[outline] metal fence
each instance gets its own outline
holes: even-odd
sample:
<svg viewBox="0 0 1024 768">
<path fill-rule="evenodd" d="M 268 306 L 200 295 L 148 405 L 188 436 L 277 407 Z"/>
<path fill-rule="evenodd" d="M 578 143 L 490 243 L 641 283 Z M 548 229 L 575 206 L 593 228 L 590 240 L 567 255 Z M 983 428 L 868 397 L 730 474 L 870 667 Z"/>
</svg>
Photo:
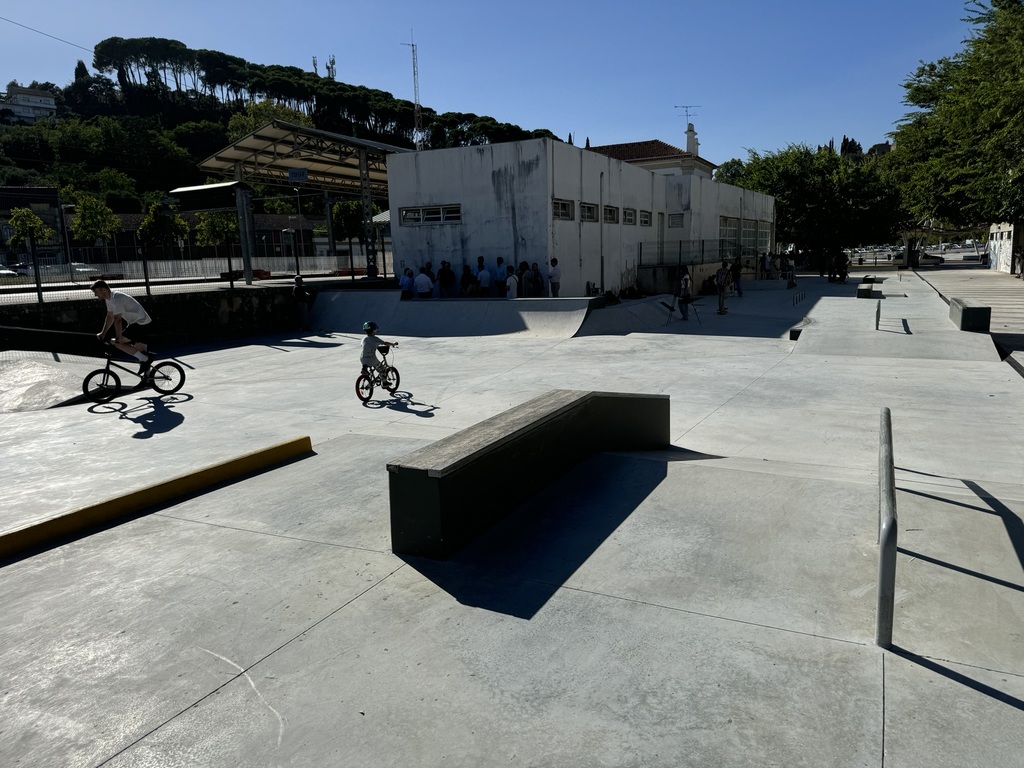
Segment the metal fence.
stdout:
<svg viewBox="0 0 1024 768">
<path fill-rule="evenodd" d="M 704 239 L 706 240 L 643 241 L 638 244 L 638 266 L 672 266 L 712 264 L 726 260 L 741 259 L 745 266 L 753 267 L 759 254 L 756 248 L 743 245 L 739 242 L 721 239 Z"/>
<path fill-rule="evenodd" d="M 102 278 L 114 286 L 125 285 L 145 286 L 147 294 L 157 287 L 166 289 L 186 283 L 207 282 L 232 282 L 241 280 L 243 264 L 238 244 L 229 249 L 221 247 L 219 257 L 156 259 L 141 258 L 133 251 L 94 248 L 92 260 L 87 262 L 63 262 L 60 255 L 47 252 L 37 253 L 36 264 L 29 258 L 0 270 L 0 303 L 51 302 L 82 298 L 83 292 L 94 280 Z M 326 276 L 335 275 L 360 277 L 366 274 L 366 259 L 359 254 L 352 258 L 347 256 L 272 254 L 260 255 L 258 250 L 251 263 L 255 279 L 289 278 L 298 273 L 308 276 Z M 393 276 L 393 254 L 388 251 L 377 255 L 380 276 Z M 99 260 L 96 256 L 130 256 L 124 260 Z M 81 249 L 75 249 L 72 256 L 83 256 Z"/>
</svg>

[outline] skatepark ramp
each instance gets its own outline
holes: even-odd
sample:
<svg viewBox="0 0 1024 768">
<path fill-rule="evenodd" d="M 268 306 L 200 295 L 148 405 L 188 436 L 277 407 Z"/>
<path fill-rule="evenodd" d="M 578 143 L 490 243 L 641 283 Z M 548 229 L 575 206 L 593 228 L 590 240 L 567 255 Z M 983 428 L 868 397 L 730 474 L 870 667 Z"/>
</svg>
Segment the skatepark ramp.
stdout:
<svg viewBox="0 0 1024 768">
<path fill-rule="evenodd" d="M 566 338 L 600 335 L 623 335 L 634 333 L 663 332 L 670 317 L 667 307 L 672 297 L 655 296 L 606 307 L 604 297 L 585 298 L 493 299 L 460 299 L 400 300 L 398 291 L 378 291 L 368 292 L 337 290 L 321 292 L 309 317 L 310 327 L 324 331 L 362 334 L 362 323 L 372 319 L 380 327 L 382 334 L 415 337 L 443 337 L 513 335 L 538 338 Z"/>
<path fill-rule="evenodd" d="M 363 322 L 371 320 L 378 324 L 382 334 L 412 337 L 443 337 L 508 335 L 512 334 L 540 338 L 570 338 L 577 334 L 591 310 L 602 305 L 603 298 L 518 299 L 513 301 L 502 299 L 465 299 L 401 300 L 398 291 L 376 291 L 368 292 L 339 290 L 319 292 L 309 318 L 310 327 L 325 331 L 361 334 Z"/>
</svg>

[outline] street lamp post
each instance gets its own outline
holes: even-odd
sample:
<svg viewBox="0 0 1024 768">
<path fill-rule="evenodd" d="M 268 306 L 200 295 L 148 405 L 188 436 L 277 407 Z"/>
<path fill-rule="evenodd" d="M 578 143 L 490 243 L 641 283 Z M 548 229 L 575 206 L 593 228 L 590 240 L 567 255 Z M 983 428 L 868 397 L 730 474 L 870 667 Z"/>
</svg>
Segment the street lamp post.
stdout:
<svg viewBox="0 0 1024 768">
<path fill-rule="evenodd" d="M 302 246 L 302 224 L 301 219 L 302 215 L 301 208 L 300 188 L 293 188 L 296 193 L 298 218 L 297 222 L 298 236 L 298 251 L 296 257 L 296 275 L 300 275 L 299 260 L 299 254 L 301 254 Z"/>
<path fill-rule="evenodd" d="M 291 228 L 282 230 L 282 234 L 287 236 L 296 265 L 296 275 L 300 275 L 299 266 L 299 256 L 296 248 L 295 229 Z"/>
<path fill-rule="evenodd" d="M 63 229 L 64 237 L 67 253 L 68 270 L 72 280 L 74 279 L 74 273 L 70 266 L 72 259 L 70 240 L 68 228 L 68 213 L 75 213 L 76 209 L 75 205 L 65 205 L 60 205 L 61 217 L 61 228 Z"/>
</svg>

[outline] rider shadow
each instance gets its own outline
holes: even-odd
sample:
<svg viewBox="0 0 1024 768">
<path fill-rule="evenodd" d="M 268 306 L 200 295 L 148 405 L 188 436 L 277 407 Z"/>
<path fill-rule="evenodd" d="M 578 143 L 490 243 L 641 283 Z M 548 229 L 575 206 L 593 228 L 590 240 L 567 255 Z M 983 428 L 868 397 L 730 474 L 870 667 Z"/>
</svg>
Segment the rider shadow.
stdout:
<svg viewBox="0 0 1024 768">
<path fill-rule="evenodd" d="M 433 418 L 433 411 L 438 410 L 438 406 L 415 401 L 411 393 L 397 390 L 391 394 L 391 400 L 371 400 L 363 403 L 364 407 L 376 409 L 386 408 L 390 410 L 426 418 Z"/>
<path fill-rule="evenodd" d="M 174 405 L 192 399 L 192 395 L 160 395 L 138 398 L 143 404 L 128 408 L 124 402 L 114 402 L 92 406 L 89 410 L 98 413 L 117 411 L 120 418 L 135 422 L 142 429 L 131 436 L 135 439 L 147 439 L 159 434 L 167 433 L 184 423 L 184 415 L 174 410 Z"/>
</svg>

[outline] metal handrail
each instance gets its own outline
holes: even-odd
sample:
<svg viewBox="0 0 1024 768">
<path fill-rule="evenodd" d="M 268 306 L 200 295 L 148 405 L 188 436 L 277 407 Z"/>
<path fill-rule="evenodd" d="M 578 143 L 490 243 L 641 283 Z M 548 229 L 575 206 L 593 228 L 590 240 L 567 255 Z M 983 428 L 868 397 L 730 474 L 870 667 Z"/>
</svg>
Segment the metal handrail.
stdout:
<svg viewBox="0 0 1024 768">
<path fill-rule="evenodd" d="M 891 418 L 891 411 L 888 407 L 881 409 L 879 448 L 879 493 L 878 534 L 879 556 L 875 639 L 878 646 L 886 649 L 891 648 L 894 613 L 896 562 L 898 537 L 895 480 Z"/>
</svg>

